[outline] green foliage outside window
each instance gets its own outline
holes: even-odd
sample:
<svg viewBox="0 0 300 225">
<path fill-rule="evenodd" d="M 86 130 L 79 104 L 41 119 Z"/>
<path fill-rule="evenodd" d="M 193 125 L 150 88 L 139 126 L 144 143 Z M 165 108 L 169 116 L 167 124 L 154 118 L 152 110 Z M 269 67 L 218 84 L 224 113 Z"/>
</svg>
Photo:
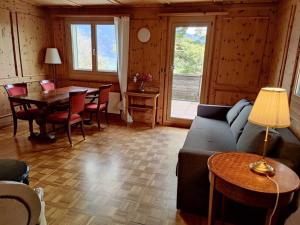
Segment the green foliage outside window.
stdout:
<svg viewBox="0 0 300 225">
<path fill-rule="evenodd" d="M 197 76 L 202 75 L 203 71 L 203 66 L 205 47 L 206 35 L 206 31 L 207 31 L 206 27 L 177 27 L 176 30 L 175 42 L 174 63 L 174 74 L 189 75 L 193 75 Z"/>
</svg>

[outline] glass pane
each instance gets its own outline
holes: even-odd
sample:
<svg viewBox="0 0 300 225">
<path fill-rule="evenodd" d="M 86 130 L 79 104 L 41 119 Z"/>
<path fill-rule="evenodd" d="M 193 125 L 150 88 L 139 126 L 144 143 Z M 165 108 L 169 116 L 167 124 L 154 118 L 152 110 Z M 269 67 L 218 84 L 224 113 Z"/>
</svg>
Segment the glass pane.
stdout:
<svg viewBox="0 0 300 225">
<path fill-rule="evenodd" d="M 117 52 L 116 39 L 115 26 L 112 24 L 102 24 L 100 25 L 96 25 L 97 45 L 97 70 L 100 71 L 117 71 Z"/>
<path fill-rule="evenodd" d="M 298 80 L 298 84 L 296 90 L 296 95 L 299 96 L 300 96 L 300 73 L 297 75 L 299 76 Z"/>
<path fill-rule="evenodd" d="M 193 119 L 196 115 L 197 109 L 200 99 L 200 94 L 203 71 L 207 30 L 207 26 L 178 26 L 175 31 L 174 57 L 173 62 L 174 71 L 173 69 L 172 87 L 171 118 Z"/>
<path fill-rule="evenodd" d="M 298 71 L 297 69 L 298 73 L 297 71 L 298 74 L 296 74 L 296 80 L 298 78 L 297 84 L 295 92 L 296 95 L 300 97 L 300 61 L 299 59 L 298 66 Z"/>
<path fill-rule="evenodd" d="M 92 51 L 91 30 L 91 25 L 89 24 L 71 24 L 71 31 L 72 45 L 73 65 L 73 69 L 76 70 L 84 70 L 91 71 L 92 69 Z"/>
</svg>

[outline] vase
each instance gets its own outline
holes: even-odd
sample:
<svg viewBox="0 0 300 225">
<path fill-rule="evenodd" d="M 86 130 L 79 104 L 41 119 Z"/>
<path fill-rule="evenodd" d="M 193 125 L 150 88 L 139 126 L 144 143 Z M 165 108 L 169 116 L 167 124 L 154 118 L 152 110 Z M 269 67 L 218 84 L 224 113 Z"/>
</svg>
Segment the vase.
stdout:
<svg viewBox="0 0 300 225">
<path fill-rule="evenodd" d="M 144 92 L 145 91 L 144 88 L 144 81 L 141 81 L 141 83 L 139 87 L 139 90 L 140 92 Z"/>
</svg>

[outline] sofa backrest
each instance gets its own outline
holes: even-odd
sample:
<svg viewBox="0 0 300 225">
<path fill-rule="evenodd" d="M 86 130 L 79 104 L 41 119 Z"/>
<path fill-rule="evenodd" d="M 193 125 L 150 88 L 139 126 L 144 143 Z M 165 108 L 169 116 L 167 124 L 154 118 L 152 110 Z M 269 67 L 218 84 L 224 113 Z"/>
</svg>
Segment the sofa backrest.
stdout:
<svg viewBox="0 0 300 225">
<path fill-rule="evenodd" d="M 238 116 L 241 111 L 242 111 L 244 107 L 250 104 L 251 104 L 248 100 L 244 99 L 242 99 L 238 102 L 227 112 L 226 119 L 229 125 L 231 126 L 234 121 Z"/>
<path fill-rule="evenodd" d="M 247 122 L 245 127 L 244 128 L 242 133 L 237 142 L 237 151 L 247 152 L 254 153 L 262 155 L 266 128 L 250 123 L 252 122 Z M 269 128 L 268 145 L 267 143 L 266 154 L 268 156 L 275 156 L 276 154 L 275 152 L 281 140 L 280 141 L 281 138 L 280 133 L 275 130 Z"/>
<path fill-rule="evenodd" d="M 248 121 L 248 118 L 250 113 L 252 109 L 252 105 L 248 105 L 244 106 L 240 113 L 239 113 L 237 117 L 230 126 L 230 128 L 232 132 L 236 142 L 237 143 L 239 138 L 242 133 L 245 126 Z"/>
</svg>

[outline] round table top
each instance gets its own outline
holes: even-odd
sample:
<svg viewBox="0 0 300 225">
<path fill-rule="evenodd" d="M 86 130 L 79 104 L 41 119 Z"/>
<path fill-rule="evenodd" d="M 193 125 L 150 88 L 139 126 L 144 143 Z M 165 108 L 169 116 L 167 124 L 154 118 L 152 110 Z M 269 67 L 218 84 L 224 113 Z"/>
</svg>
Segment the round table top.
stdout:
<svg viewBox="0 0 300 225">
<path fill-rule="evenodd" d="M 212 156 L 208 160 L 208 167 L 211 172 L 216 176 L 230 183 L 242 188 L 257 192 L 277 194 L 276 187 L 273 182 L 263 175 L 259 175 L 251 171 L 249 167 L 250 163 L 261 160 L 263 156 L 247 153 L 226 152 L 228 153 L 218 153 Z M 292 170 L 283 164 L 274 160 L 269 158 L 264 158 L 275 170 L 275 175 L 271 177 L 278 183 L 280 193 L 286 193 L 296 191 L 299 187 L 299 179 L 296 173 Z"/>
</svg>

